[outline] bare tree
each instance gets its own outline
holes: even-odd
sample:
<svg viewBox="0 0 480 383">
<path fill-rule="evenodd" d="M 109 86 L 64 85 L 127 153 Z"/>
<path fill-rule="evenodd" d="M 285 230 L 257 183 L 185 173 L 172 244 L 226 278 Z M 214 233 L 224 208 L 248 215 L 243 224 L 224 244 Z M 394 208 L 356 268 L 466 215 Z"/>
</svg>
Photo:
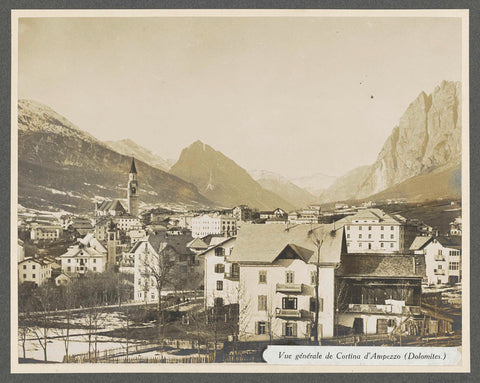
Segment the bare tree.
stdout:
<svg viewBox="0 0 480 383">
<path fill-rule="evenodd" d="M 68 364 L 69 360 L 69 355 L 70 335 L 72 316 L 72 310 L 76 305 L 76 296 L 75 291 L 72 287 L 71 283 L 69 283 L 63 287 L 62 296 L 62 300 L 64 305 L 65 315 L 65 327 L 62 327 L 57 330 L 58 334 L 62 337 L 64 345 L 65 353 L 65 360 Z"/>
<path fill-rule="evenodd" d="M 156 251 L 151 251 L 147 242 L 145 245 L 145 250 L 143 260 L 144 276 L 144 280 L 148 281 L 153 277 L 158 297 L 157 310 L 158 308 L 158 322 L 162 328 L 162 332 L 164 333 L 165 321 L 163 306 L 163 300 L 162 293 L 165 287 L 173 285 L 176 254 L 173 248 L 172 248 L 165 242 L 160 245 L 161 247 L 158 252 Z"/>
<path fill-rule="evenodd" d="M 20 284 L 18 288 L 18 308 L 19 312 L 18 321 L 18 326 L 19 340 L 21 344 L 24 360 L 26 357 L 26 343 L 31 332 L 32 320 L 31 314 L 33 307 L 34 303 L 32 299 L 33 290 L 28 288 L 25 284 Z"/>
<path fill-rule="evenodd" d="M 250 319 L 251 301 L 250 296 L 245 292 L 247 291 L 243 283 L 239 282 L 233 289 L 233 291 L 227 291 L 227 299 L 231 302 L 237 301 L 239 303 L 233 306 L 237 308 L 233 311 L 227 323 L 229 332 L 233 339 L 233 360 L 236 360 L 238 349 L 238 341 L 240 337 L 247 335 L 248 331 L 247 330 L 250 324 Z"/>
<path fill-rule="evenodd" d="M 323 243 L 323 239 L 319 238 L 316 232 L 312 229 L 309 233 L 310 233 L 310 237 L 312 241 L 316 247 L 317 251 L 316 253 L 314 290 L 315 292 L 315 305 L 314 322 L 312 330 L 314 340 L 314 344 L 320 345 L 320 340 L 318 328 L 319 310 L 319 282 L 320 260 L 320 256 L 321 250 Z"/>
<path fill-rule="evenodd" d="M 34 322 L 34 326 L 32 326 L 32 332 L 36 338 L 38 343 L 43 350 L 44 356 L 44 361 L 47 362 L 47 351 L 49 331 L 52 327 L 51 312 L 57 299 L 57 295 L 55 289 L 51 284 L 47 283 L 36 289 L 35 295 L 38 305 L 38 311 L 33 315 L 32 320 Z"/>
</svg>

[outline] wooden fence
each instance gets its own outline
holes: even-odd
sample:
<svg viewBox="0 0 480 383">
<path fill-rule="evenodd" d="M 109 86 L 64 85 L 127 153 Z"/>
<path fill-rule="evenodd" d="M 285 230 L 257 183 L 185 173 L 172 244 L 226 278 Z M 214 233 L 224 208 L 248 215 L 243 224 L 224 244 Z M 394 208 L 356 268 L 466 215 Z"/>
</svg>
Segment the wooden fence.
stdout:
<svg viewBox="0 0 480 383">
<path fill-rule="evenodd" d="M 129 344 L 128 346 L 104 350 L 95 352 L 93 349 L 89 354 L 88 352 L 69 356 L 68 361 L 70 363 L 108 363 L 116 358 L 118 360 L 127 358 L 127 353 L 129 361 L 133 355 L 138 355 L 134 358 L 140 359 L 142 358 L 139 354 L 164 349 L 167 347 L 175 349 L 200 350 L 206 351 L 209 350 L 213 351 L 216 345 L 212 342 L 198 344 L 198 342 L 194 340 L 165 339 L 157 343 L 137 344 Z M 205 362 L 191 362 L 187 361 L 183 362 L 168 362 L 160 361 L 157 363 L 207 363 Z M 218 342 L 217 345 L 217 351 L 222 349 L 224 343 Z M 155 357 L 152 359 L 165 359 L 160 357 Z M 200 354 L 199 358 L 203 358 L 205 356 Z M 67 362 L 66 357 L 65 356 L 63 362 Z M 189 358 L 185 355 L 186 360 Z M 121 363 L 118 361 L 114 363 Z"/>
</svg>

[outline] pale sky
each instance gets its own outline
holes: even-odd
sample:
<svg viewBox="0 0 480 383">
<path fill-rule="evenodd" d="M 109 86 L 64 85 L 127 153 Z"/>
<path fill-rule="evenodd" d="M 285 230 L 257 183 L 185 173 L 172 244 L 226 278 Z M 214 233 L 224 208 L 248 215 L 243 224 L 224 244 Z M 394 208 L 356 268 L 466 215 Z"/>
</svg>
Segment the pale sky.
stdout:
<svg viewBox="0 0 480 383">
<path fill-rule="evenodd" d="M 264 169 L 290 177 L 321 173 L 338 176 L 358 166 L 373 163 L 387 138 L 410 102 L 423 90 L 428 94 L 443 80 L 461 81 L 461 20 L 457 18 L 287 18 L 175 18 L 22 18 L 19 23 L 19 97 L 42 102 L 101 140 L 131 139 L 165 158 L 177 159 L 182 149 L 198 139 L 220 151 L 246 169 Z"/>
</svg>

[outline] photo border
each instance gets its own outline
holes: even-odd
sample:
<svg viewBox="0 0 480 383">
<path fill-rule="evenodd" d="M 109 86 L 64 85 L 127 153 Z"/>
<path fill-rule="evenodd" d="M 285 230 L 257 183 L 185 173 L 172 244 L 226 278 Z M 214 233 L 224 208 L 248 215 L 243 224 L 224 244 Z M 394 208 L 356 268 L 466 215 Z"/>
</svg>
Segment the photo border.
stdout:
<svg viewBox="0 0 480 383">
<path fill-rule="evenodd" d="M 467 87 L 469 77 L 468 76 L 468 70 L 466 71 L 464 70 L 462 81 L 462 94 L 463 98 L 462 103 L 462 141 L 462 155 L 463 159 L 462 166 L 462 213 L 465 227 L 469 227 L 469 206 L 468 202 L 469 194 L 469 168 L 468 164 L 469 158 L 468 154 L 469 140 L 468 142 L 469 134 L 469 129 L 465 128 L 469 126 L 468 121 L 468 113 L 469 112 L 465 113 L 465 108 L 468 107 L 468 99 L 469 101 L 468 92 L 468 85 Z M 365 369 L 363 368 L 359 371 L 359 368 L 355 367 L 343 366 L 340 372 L 346 372 L 345 369 L 351 369 L 348 372 L 379 372 L 383 373 L 386 368 L 390 371 L 396 371 L 396 367 L 390 366 L 380 366 L 380 371 L 378 371 L 377 367 L 373 368 L 369 367 Z M 405 17 L 412 17 L 412 12 L 420 12 L 424 11 L 428 13 L 434 12 L 438 14 L 440 18 L 442 14 L 444 15 L 448 12 L 450 18 L 453 12 L 460 12 L 456 10 L 436 10 L 432 11 L 428 10 L 424 10 L 420 11 L 416 10 L 403 10 L 401 11 L 395 11 L 395 17 L 403 17 L 398 15 L 401 14 L 407 15 Z M 270 16 L 273 17 L 281 17 L 284 11 L 290 12 L 297 13 L 297 17 L 311 16 L 311 14 L 307 15 L 304 13 L 311 12 L 315 13 L 319 11 L 293 10 L 294 11 L 280 10 L 276 10 L 272 11 L 268 10 L 255 10 L 252 12 L 259 12 L 261 15 L 257 17 L 264 17 L 264 12 L 272 12 L 276 14 L 276 16 Z M 261 372 L 256 368 L 251 368 L 256 366 L 256 364 L 226 364 L 222 363 L 214 366 L 227 367 L 229 372 L 236 372 L 232 367 L 243 367 L 243 370 L 238 372 L 244 372 L 246 366 L 249 371 L 247 372 Z M 471 342 L 467 334 L 470 332 L 465 330 L 469 328 L 464 325 L 468 323 L 468 313 L 463 310 L 463 314 L 462 321 L 463 319 L 462 344 L 463 347 Z M 13 105 L 17 103 L 15 92 L 16 94 L 16 89 L 14 88 L 13 83 L 14 78 L 12 77 L 12 124 L 15 125 L 16 119 L 16 108 L 13 107 Z M 309 366 L 299 366 L 296 368 L 301 368 L 301 373 L 315 372 L 319 372 L 318 370 L 322 370 L 321 372 L 334 372 L 329 369 L 324 366 L 310 366 L 314 367 L 315 371 L 307 371 Z M 12 193 L 16 187 L 16 182 L 12 182 L 11 186 L 12 188 L 11 202 L 12 224 L 15 219 L 16 222 L 16 215 L 12 213 L 16 210 L 12 208 L 17 205 L 14 202 L 17 195 Z M 16 174 L 17 168 L 14 160 L 16 153 L 16 148 L 12 147 L 11 155 L 12 165 L 12 174 Z M 275 371 L 268 371 L 271 372 L 281 372 L 292 371 L 292 366 L 270 366 L 274 367 Z M 468 262 L 466 262 L 463 270 L 464 276 L 464 282 L 466 286 L 469 280 L 466 278 L 470 271 Z M 469 249 L 469 245 L 470 243 L 465 235 L 463 238 L 463 246 L 464 252 L 470 254 Z M 11 274 L 12 282 L 16 280 L 17 275 L 16 270 L 16 264 L 12 263 L 11 271 L 15 270 L 15 272 Z M 467 306 L 465 306 L 465 302 L 469 297 L 469 290 L 467 294 L 463 290 L 463 309 L 468 308 L 468 300 L 467 302 Z M 133 368 L 123 369 L 125 370 L 117 368 L 121 365 L 114 364 L 116 372 L 130 372 Z M 42 12 L 46 12 L 50 15 L 60 15 L 63 11 L 53 10 L 51 11 L 40 11 Z M 39 371 L 39 365 L 32 365 L 35 367 L 32 372 L 38 373 L 53 372 L 51 371 Z M 69 368 L 67 372 L 87 372 L 85 366 L 84 364 L 80 371 L 75 371 L 75 369 Z M 139 15 L 143 14 L 147 11 L 150 17 L 152 13 L 150 10 L 145 11 L 141 10 L 136 10 L 133 12 Z M 15 67 L 16 62 L 14 61 L 16 51 L 12 49 L 12 69 Z M 87 15 L 91 18 L 90 10 L 81 10 L 74 13 L 78 12 L 83 15 L 83 14 Z M 98 12 L 99 16 L 95 17 L 103 17 L 100 15 L 105 15 L 111 11 L 100 10 L 93 12 Z M 467 35 L 468 33 L 468 15 L 463 14 L 462 18 L 466 23 Z M 409 366 L 407 372 L 419 372 L 416 367 Z M 373 11 L 364 11 L 367 12 L 371 12 L 375 13 L 381 17 L 380 14 L 386 11 L 384 10 L 375 10 Z M 16 141 L 16 133 L 13 129 L 11 133 L 12 142 Z M 194 364 L 195 370 L 196 372 L 201 371 L 213 371 L 210 369 L 205 369 L 207 370 L 196 368 L 199 366 Z M 115 13 L 119 12 L 119 16 L 113 16 L 116 17 L 124 17 L 120 13 L 124 14 L 124 12 L 131 12 L 129 11 L 120 11 L 114 10 Z M 16 230 L 11 230 L 11 239 L 15 238 L 16 242 Z M 441 372 L 444 368 L 433 367 L 433 372 Z M 163 368 L 168 365 L 162 365 L 161 372 L 169 372 L 169 369 Z M 12 313 L 11 324 L 13 325 L 16 320 L 13 316 L 13 305 L 12 308 Z M 215 14 L 224 13 L 224 10 L 214 10 L 213 13 Z M 18 11 L 18 14 L 23 15 L 25 14 L 22 12 L 38 12 L 36 11 Z M 15 302 L 16 295 L 12 292 L 12 303 Z M 232 12 L 248 13 L 252 11 L 242 11 L 236 10 Z M 172 12 L 175 13 L 179 11 L 177 10 L 162 11 L 168 13 Z M 468 48 L 468 37 L 464 42 L 464 47 L 467 46 Z M 352 12 L 358 14 L 359 10 L 354 10 L 350 11 L 346 11 L 349 13 Z M 14 344 L 16 347 L 16 344 L 12 338 L 12 349 Z M 148 368 L 141 372 L 151 372 Z M 177 366 L 176 371 L 174 372 L 178 372 L 178 365 L 172 365 L 172 367 Z M 95 369 L 88 372 L 100 372 Z M 451 365 L 446 367 L 451 372 Z M 199 12 L 197 9 L 193 11 L 186 11 L 189 12 Z M 12 359 L 12 372 L 14 364 L 12 357 Z M 188 372 L 183 368 L 181 372 Z M 397 371 L 400 372 L 405 372 L 404 369 Z M 16 287 L 16 282 L 14 285 L 13 283 L 10 285 Z M 345 12 L 340 16 L 345 17 Z M 73 367 L 70 363 L 67 367 Z M 143 369 L 147 365 L 141 365 Z M 338 369 L 339 366 L 335 366 L 334 369 Z M 261 364 L 259 366 L 266 366 L 268 365 Z M 188 365 L 181 365 L 182 367 L 186 366 L 191 367 Z M 467 58 L 467 69 L 468 67 L 468 56 Z M 12 226 L 11 229 L 16 228 L 16 226 Z M 136 366 L 128 364 L 125 366 Z M 74 16 L 68 16 L 71 17 L 79 17 L 76 15 Z M 23 364 L 22 363 L 21 367 L 27 366 Z M 465 72 L 467 72 L 467 75 L 465 79 Z M 159 372 L 161 371 L 156 370 L 153 372 Z M 99 367 L 98 365 L 94 365 L 94 367 Z M 214 368 L 215 372 L 217 371 L 217 368 Z M 417 366 L 422 368 L 425 366 Z M 351 15 L 353 16 L 348 17 L 355 17 L 355 15 Z M 13 103 L 14 98 L 15 99 L 15 103 Z M 336 12 L 334 11 L 327 11 L 330 12 Z M 465 372 L 463 371 L 456 371 L 459 372 Z M 72 12 L 71 10 L 66 12 Z M 222 17 L 219 14 L 218 17 Z M 135 17 L 141 17 L 140 15 Z M 11 356 L 15 356 L 12 353 Z M 23 369 L 22 367 L 22 371 L 26 371 Z M 204 13 L 203 9 L 201 12 Z M 51 367 L 49 366 L 43 366 L 46 367 Z M 13 371 L 16 372 L 21 372 L 19 371 Z M 12 70 L 12 75 L 14 71 Z M 465 181 L 467 183 L 465 186 Z M 11 290 L 16 290 L 15 288 Z M 299 371 L 294 371 L 297 373 Z M 431 14 L 429 14 L 430 18 Z M 12 21 L 14 20 L 12 17 Z M 465 146 L 465 142 L 467 143 Z M 92 365 L 88 365 L 89 367 Z M 285 369 L 282 367 L 286 367 Z M 8 163 L 8 156 L 7 161 Z M 12 255 L 13 257 L 13 250 Z M 13 28 L 13 22 L 12 25 Z"/>
</svg>

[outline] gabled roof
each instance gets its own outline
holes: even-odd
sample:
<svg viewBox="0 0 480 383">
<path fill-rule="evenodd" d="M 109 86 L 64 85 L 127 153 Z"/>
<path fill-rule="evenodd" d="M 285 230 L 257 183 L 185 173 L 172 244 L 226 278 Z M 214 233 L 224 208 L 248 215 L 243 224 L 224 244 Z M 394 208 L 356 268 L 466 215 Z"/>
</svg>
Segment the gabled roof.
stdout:
<svg viewBox="0 0 480 383">
<path fill-rule="evenodd" d="M 187 234 L 177 235 L 169 235 L 165 232 L 161 232 L 154 234 L 150 234 L 147 239 L 147 240 L 155 251 L 159 253 L 163 250 L 168 246 L 172 247 L 178 254 L 189 255 L 194 253 L 186 245 L 192 241 L 192 236 Z M 143 240 L 138 242 L 144 242 Z"/>
<path fill-rule="evenodd" d="M 433 238 L 432 236 L 417 236 L 412 243 L 410 247 L 410 250 L 420 250 L 424 248 Z"/>
<path fill-rule="evenodd" d="M 214 249 L 220 246 L 224 245 L 228 242 L 233 241 L 231 240 L 236 240 L 236 237 L 229 237 L 227 238 L 223 237 L 223 241 L 221 241 L 209 247 L 198 255 L 204 255 Z"/>
<path fill-rule="evenodd" d="M 126 211 L 121 203 L 118 199 L 112 201 L 106 200 L 102 201 L 101 203 L 97 204 L 97 210 L 104 211 L 109 211 L 113 210 L 117 212 L 125 213 Z"/>
<path fill-rule="evenodd" d="M 336 276 L 347 277 L 392 278 L 392 279 L 401 278 L 410 278 L 415 277 L 420 278 L 425 276 L 425 259 L 423 255 L 403 255 L 381 254 L 346 254 L 341 256 L 341 262 L 340 266 L 336 271 Z"/>
<path fill-rule="evenodd" d="M 252 264 L 270 264 L 274 262 L 287 245 L 301 256 L 307 258 L 311 252 L 308 262 L 312 263 L 316 262 L 317 257 L 311 257 L 312 254 L 317 252 L 317 247 L 314 242 L 317 239 L 323 242 L 320 251 L 320 263 L 329 264 L 340 262 L 340 254 L 345 251 L 343 228 L 338 228 L 334 231 L 334 226 L 330 224 L 319 224 L 315 225 L 303 224 L 296 225 L 289 227 L 282 225 L 266 225 L 244 224 L 238 234 L 236 244 L 231 256 L 229 256 L 229 260 L 233 262 Z"/>
<path fill-rule="evenodd" d="M 209 234 L 200 238 L 203 239 L 201 240 L 209 246 L 215 245 L 219 243 L 225 241 L 223 240 L 227 238 L 224 235 L 220 234 Z"/>
<path fill-rule="evenodd" d="M 196 238 L 187 244 L 187 247 L 197 249 L 204 249 L 208 248 L 208 245 L 200 238 Z"/>
<path fill-rule="evenodd" d="M 337 223 L 344 224 L 351 223 L 356 220 L 377 220 L 381 223 L 385 225 L 397 225 L 406 222 L 405 218 L 399 215 L 392 215 L 386 213 L 380 209 L 376 208 L 370 208 L 372 209 L 359 210 L 356 214 L 347 216 L 337 221 Z"/>
<path fill-rule="evenodd" d="M 129 173 L 137 174 L 137 172 L 135 164 L 134 158 L 132 157 L 131 167 Z"/>
</svg>

